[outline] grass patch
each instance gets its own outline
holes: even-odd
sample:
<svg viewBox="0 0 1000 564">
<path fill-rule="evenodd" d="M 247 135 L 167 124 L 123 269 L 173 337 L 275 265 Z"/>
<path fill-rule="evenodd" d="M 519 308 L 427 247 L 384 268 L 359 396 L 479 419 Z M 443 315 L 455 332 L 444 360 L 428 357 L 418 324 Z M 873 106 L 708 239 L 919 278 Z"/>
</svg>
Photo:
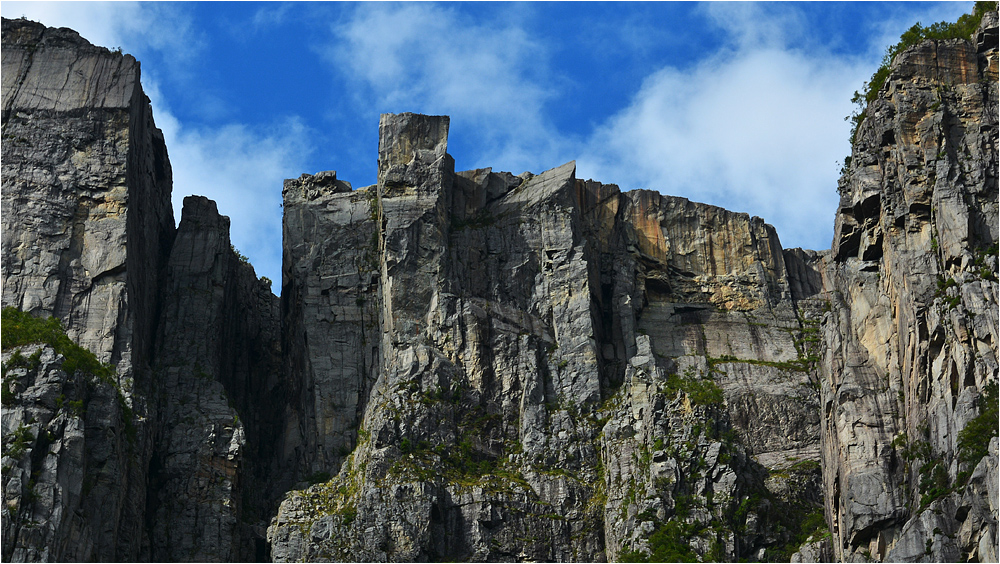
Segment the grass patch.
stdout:
<svg viewBox="0 0 1000 564">
<path fill-rule="evenodd" d="M 93 374 L 107 381 L 112 381 L 114 367 L 100 363 L 93 353 L 71 341 L 66 334 L 60 322 L 52 316 L 45 319 L 38 318 L 12 307 L 5 307 L 0 314 L 0 347 L 5 350 L 30 344 L 45 344 L 51 346 L 56 352 L 64 357 L 63 370 L 70 375 L 79 370 Z"/>
<path fill-rule="evenodd" d="M 707 359 L 710 367 L 714 368 L 716 365 L 724 363 L 741 363 L 757 365 L 768 366 L 788 371 L 808 372 L 812 364 L 820 359 L 815 356 L 809 356 L 801 357 L 793 361 L 781 362 L 759 360 L 757 359 L 740 359 L 730 355 L 724 355 L 720 357 L 708 357 Z"/>
<path fill-rule="evenodd" d="M 788 523 L 793 526 L 790 530 L 791 536 L 787 543 L 779 547 L 767 549 L 767 560 L 774 562 L 789 562 L 792 555 L 800 549 L 803 544 L 816 534 L 827 530 L 827 526 L 822 508 L 817 508 L 811 512 L 804 515 L 798 521 L 798 529 L 794 528 L 794 524 Z"/>
<path fill-rule="evenodd" d="M 61 370 L 71 375 L 79 371 L 91 374 L 115 388 L 118 402 L 122 413 L 124 429 L 129 440 L 134 443 L 136 436 L 133 413 L 114 378 L 115 366 L 101 363 L 93 353 L 73 342 L 66 334 L 61 322 L 52 316 L 42 319 L 12 307 L 5 307 L 0 312 L 0 348 L 6 350 L 31 344 L 42 344 L 47 345 L 64 358 Z M 25 361 L 19 351 L 15 351 L 8 363 L 22 365 L 34 369 L 40 364 L 40 349 Z M 76 416 L 82 416 L 86 411 L 83 399 L 65 403 Z M 8 382 L 2 387 L 7 390 L 2 401 L 13 403 L 15 399 L 8 388 Z"/>
<path fill-rule="evenodd" d="M 677 393 L 682 392 L 687 395 L 692 404 L 697 405 L 721 405 L 724 401 L 725 397 L 721 388 L 712 379 L 702 379 L 691 377 L 683 377 L 676 374 L 668 374 L 666 384 L 666 394 L 676 396 Z"/>
<path fill-rule="evenodd" d="M 703 527 L 698 524 L 688 524 L 673 520 L 666 523 L 659 523 L 648 539 L 650 554 L 641 551 L 631 550 L 622 551 L 619 556 L 619 562 L 699 562 L 698 555 L 691 549 L 688 539 L 697 534 Z"/>
<path fill-rule="evenodd" d="M 821 466 L 819 461 L 814 460 L 810 460 L 802 460 L 797 462 L 790 467 L 790 470 L 800 473 L 808 473 L 820 469 Z"/>
</svg>

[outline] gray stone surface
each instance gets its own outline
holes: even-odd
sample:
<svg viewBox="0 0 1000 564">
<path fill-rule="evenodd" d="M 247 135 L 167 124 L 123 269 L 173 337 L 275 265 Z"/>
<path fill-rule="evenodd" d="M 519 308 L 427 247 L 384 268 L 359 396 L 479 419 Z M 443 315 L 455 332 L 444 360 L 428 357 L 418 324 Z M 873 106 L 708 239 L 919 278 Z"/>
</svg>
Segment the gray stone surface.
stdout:
<svg viewBox="0 0 1000 564">
<path fill-rule="evenodd" d="M 997 50 L 995 13 L 972 40 L 928 41 L 898 55 L 885 86 L 858 129 L 829 252 L 782 248 L 774 229 L 759 218 L 660 194 L 577 179 L 574 162 L 535 175 L 477 170 L 454 172 L 446 117 L 385 113 L 380 122 L 377 184 L 356 190 L 330 170 L 284 182 L 283 276 L 280 301 L 231 247 L 228 221 L 209 199 L 189 196 L 176 233 L 169 205 L 170 167 L 132 58 L 89 45 L 73 32 L 22 21 L 3 21 L 3 305 L 60 318 L 72 339 L 115 366 L 114 378 L 66 373 L 53 349 L 37 345 L 3 351 L 3 560 L 394 561 L 597 561 L 627 558 L 775 561 L 993 561 L 997 560 L 998 439 L 981 460 L 959 460 L 958 436 L 984 410 L 983 391 L 998 378 Z"/>
<path fill-rule="evenodd" d="M 219 214 L 214 202 L 198 195 L 185 198 L 182 216 L 168 264 L 157 342 L 158 432 L 149 474 L 150 484 L 148 515 L 151 559 L 155 561 L 249 561 L 258 557 L 257 548 L 269 499 L 269 473 L 280 439 L 274 431 L 281 428 L 284 412 L 281 397 L 278 302 L 267 283 L 257 279 L 252 268 L 235 253 L 229 239 L 229 218 Z"/>
<path fill-rule="evenodd" d="M 156 297 L 156 282 L 174 231 L 170 199 L 170 169 L 161 133 L 154 126 L 149 104 L 139 85 L 139 65 L 132 57 L 91 45 L 70 30 L 49 28 L 24 20 L 4 20 L 3 89 L 4 118 L 3 207 L 3 304 L 38 314 L 54 315 L 65 322 L 69 336 L 97 354 L 100 360 L 127 367 L 133 364 L 132 354 L 141 355 L 140 362 L 148 359 Z"/>
<path fill-rule="evenodd" d="M 134 501 L 127 495 L 136 488 L 132 484 L 138 442 L 131 414 L 123 411 L 124 399 L 114 385 L 82 371 L 70 375 L 62 369 L 63 357 L 47 346 L 30 345 L 5 351 L 1 360 L 4 367 L 4 387 L 10 391 L 3 408 L 2 508 L 3 532 L 2 555 L 4 561 L 71 561 L 114 560 L 123 550 L 120 534 L 132 530 L 122 519 L 130 514 Z M 21 363 L 14 360 L 15 355 L 21 355 Z M 136 555 L 138 547 L 131 547 Z"/>
<path fill-rule="evenodd" d="M 375 186 L 351 192 L 350 184 L 336 179 L 336 172 L 329 171 L 286 181 L 283 189 L 284 229 L 282 308 L 283 351 L 289 386 L 290 409 L 282 455 L 304 477 L 317 472 L 336 473 L 343 459 L 356 445 L 356 430 L 378 367 L 381 336 L 378 311 L 379 245 L 372 218 L 377 200 Z"/>
<path fill-rule="evenodd" d="M 135 417 L 135 442 L 125 451 L 112 444 L 98 449 L 113 461 L 104 467 L 102 480 L 113 479 L 113 486 L 100 489 L 104 498 L 98 510 L 71 518 L 89 538 L 74 555 L 62 547 L 70 538 L 17 536 L 25 543 L 37 543 L 22 553 L 26 559 L 41 558 L 44 551 L 102 560 L 133 560 L 142 552 L 147 466 L 150 455 L 153 411 L 149 376 L 161 276 L 174 231 L 170 197 L 170 169 L 162 136 L 154 124 L 148 101 L 139 84 L 139 67 L 134 58 L 91 45 L 70 30 L 46 28 L 32 21 L 3 19 L 3 96 L 2 237 L 3 303 L 42 316 L 52 315 L 61 320 L 71 338 L 116 367 L 115 382 Z M 53 514 L 71 515 L 72 498 L 61 498 L 50 506 Z M 100 427 L 80 429 L 90 444 L 103 444 Z M 116 416 L 110 406 L 105 419 L 112 422 Z M 44 521 L 46 517 L 38 512 L 34 519 Z"/>
<path fill-rule="evenodd" d="M 994 454 L 968 464 L 959 460 L 958 434 L 979 411 L 975 404 L 988 384 L 997 382 L 997 259 L 998 221 L 997 187 L 997 47 L 978 50 L 967 40 L 926 41 L 896 56 L 889 77 L 858 130 L 850 166 L 840 182 L 841 199 L 831 260 L 825 266 L 824 283 L 831 295 L 832 310 L 824 320 L 823 447 L 827 509 L 833 530 L 835 556 L 846 561 L 860 556 L 897 561 L 951 561 L 995 553 L 995 546 L 981 553 L 980 539 L 996 539 L 996 512 L 987 518 L 985 490 L 963 485 L 963 476 L 983 465 L 996 465 Z M 969 511 L 975 506 L 982 516 L 963 526 L 966 535 L 958 537 L 957 503 Z M 987 35 L 995 33 L 995 14 L 983 19 Z"/>
<path fill-rule="evenodd" d="M 274 493 L 269 479 L 282 438 L 285 405 L 281 375 L 278 300 L 235 255 L 228 240 L 228 223 L 208 200 L 196 197 L 174 245 L 170 168 L 165 147 L 139 83 L 139 66 L 133 58 L 90 45 L 72 30 L 47 28 L 29 21 L 3 20 L 3 305 L 61 320 L 70 338 L 115 367 L 109 381 L 59 372 L 59 362 L 48 361 L 29 374 L 16 374 L 18 392 L 4 400 L 4 445 L 18 425 L 29 425 L 36 440 L 5 476 L 4 558 L 19 560 L 247 560 L 267 554 L 263 534 Z M 16 384 L 5 374 L 5 386 Z"/>
<path fill-rule="evenodd" d="M 622 193 L 616 187 L 576 180 L 573 162 L 537 175 L 514 176 L 485 169 L 455 173 L 447 151 L 447 118 L 404 114 L 382 116 L 379 184 L 356 192 L 315 189 L 315 176 L 286 181 L 286 255 L 294 256 L 286 287 L 316 288 L 308 277 L 343 279 L 318 297 L 285 301 L 303 321 L 314 378 L 322 377 L 313 356 L 361 359 L 357 347 L 360 312 L 337 329 L 322 316 L 339 302 L 348 306 L 359 295 L 373 296 L 379 307 L 377 349 L 362 354 L 381 363 L 367 384 L 351 366 L 364 365 L 359 359 L 324 372 L 331 389 L 367 389 L 367 402 L 348 405 L 361 415 L 354 450 L 331 481 L 288 493 L 268 531 L 274 560 L 345 559 L 598 560 L 648 548 L 648 535 L 670 521 L 694 527 L 718 521 L 699 535 L 692 554 L 741 558 L 788 548 L 788 519 L 819 511 L 818 393 L 804 336 L 817 332 L 810 311 L 797 311 L 776 233 L 759 219 L 650 192 Z M 712 401 L 679 392 L 676 373 L 686 381 L 717 382 Z M 374 258 L 378 279 L 357 275 L 358 255 Z"/>
</svg>

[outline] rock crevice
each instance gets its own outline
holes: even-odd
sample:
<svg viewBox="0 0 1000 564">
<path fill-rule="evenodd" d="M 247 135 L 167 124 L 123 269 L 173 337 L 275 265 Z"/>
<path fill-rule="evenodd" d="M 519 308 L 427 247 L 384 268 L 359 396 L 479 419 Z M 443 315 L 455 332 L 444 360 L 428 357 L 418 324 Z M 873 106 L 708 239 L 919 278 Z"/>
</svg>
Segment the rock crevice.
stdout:
<svg viewBox="0 0 1000 564">
<path fill-rule="evenodd" d="M 280 299 L 229 242 L 229 221 L 206 197 L 188 196 L 177 228 L 170 208 L 171 165 L 132 57 L 90 45 L 74 31 L 3 19 L 3 507 L 3 560 L 252 561 L 606 561 L 996 561 L 998 474 L 995 391 L 998 374 L 997 16 L 991 11 L 970 40 L 927 41 L 900 53 L 860 126 L 843 176 L 831 250 L 783 249 L 776 231 L 762 219 L 655 192 L 578 179 L 574 161 L 538 174 L 455 169 L 448 147 L 449 117 L 405 113 L 380 116 L 377 184 L 357 189 L 330 170 L 285 181 Z M 27 321 L 46 324 L 47 337 L 7 342 Z"/>
</svg>

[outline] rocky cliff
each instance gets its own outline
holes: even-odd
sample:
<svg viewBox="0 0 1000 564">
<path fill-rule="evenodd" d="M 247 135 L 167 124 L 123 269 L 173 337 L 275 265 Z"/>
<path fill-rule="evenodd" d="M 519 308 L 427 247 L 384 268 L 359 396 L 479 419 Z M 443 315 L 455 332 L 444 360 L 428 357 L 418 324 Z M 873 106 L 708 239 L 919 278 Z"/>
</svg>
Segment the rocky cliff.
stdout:
<svg viewBox="0 0 1000 564">
<path fill-rule="evenodd" d="M 4 449 L 4 559 L 134 559 L 140 553 L 151 429 L 147 425 L 154 412 L 150 367 L 160 306 L 159 278 L 164 270 L 174 230 L 170 196 L 170 169 L 162 136 L 153 124 L 152 113 L 139 82 L 139 64 L 132 58 L 90 45 L 69 29 L 53 30 L 32 22 L 4 20 L 3 29 L 2 303 L 39 316 L 60 318 L 71 338 L 114 367 L 114 373 L 91 389 L 78 390 L 84 380 L 60 371 L 51 351 L 42 351 L 42 362 L 32 374 L 5 376 L 5 388 L 15 390 L 16 400 L 4 401 L 3 424 L 5 445 L 14 429 L 25 428 L 38 441 L 17 461 Z M 126 441 L 120 419 L 125 407 L 132 413 L 134 434 Z M 82 401 L 93 408 L 69 409 L 69 401 Z"/>
<path fill-rule="evenodd" d="M 93 46 L 68 29 L 50 29 L 34 22 L 4 19 L 3 24 L 3 269 L 4 343 L 3 559 L 8 560 L 245 560 L 266 552 L 262 535 L 272 494 L 263 486 L 272 467 L 269 456 L 279 440 L 282 415 L 278 301 L 229 245 L 228 221 L 204 198 L 189 201 L 176 231 L 171 206 L 171 168 L 164 143 L 139 82 L 139 65 L 132 57 Z M 57 320 L 41 347 L 8 349 L 33 334 L 30 326 L 7 320 L 17 310 Z M 94 354 L 93 362 L 79 363 L 65 336 Z"/>
<path fill-rule="evenodd" d="M 377 184 L 356 190 L 331 170 L 284 183 L 283 278 L 279 299 L 229 243 L 229 222 L 207 198 L 188 196 L 176 230 L 170 210 L 170 165 L 131 57 L 92 46 L 74 33 L 20 20 L 3 22 L 3 497 L 3 560 L 299 561 L 304 560 L 650 561 L 997 560 L 998 466 L 996 423 L 997 342 L 997 38 L 995 11 L 971 40 L 928 41 L 901 53 L 859 128 L 844 176 L 832 250 L 783 249 L 775 229 L 759 218 L 652 192 L 577 179 L 573 162 L 538 174 L 456 170 L 448 149 L 448 117 L 410 114 L 381 116 Z"/>
<path fill-rule="evenodd" d="M 820 512 L 818 377 L 812 345 L 817 339 L 816 281 L 792 277 L 785 265 L 786 254 L 803 264 L 802 252 L 784 253 L 773 229 L 757 218 L 650 192 L 621 193 L 616 186 L 576 180 L 573 162 L 536 176 L 478 170 L 456 173 L 447 151 L 448 118 L 405 114 L 382 116 L 378 185 L 354 191 L 330 172 L 285 183 L 285 303 L 302 335 L 289 342 L 285 352 L 308 367 L 308 382 L 319 387 L 321 374 L 337 384 L 326 386 L 339 397 L 307 420 L 328 433 L 305 429 L 302 440 L 320 437 L 311 454 L 346 445 L 320 469 L 340 473 L 328 482 L 288 494 L 268 532 L 275 560 L 352 559 L 600 560 L 648 551 L 654 535 L 666 536 L 679 555 L 729 559 L 766 556 L 768 548 L 787 557 L 803 540 L 797 519 Z M 298 360 L 293 342 L 308 343 L 310 356 Z M 331 446 L 329 429 L 349 439 Z M 289 235 L 316 234 L 303 242 Z M 322 244 L 339 246 L 319 255 Z"/>
<path fill-rule="evenodd" d="M 893 561 L 997 561 L 997 431 L 972 434 L 968 423 L 990 409 L 996 427 L 996 394 L 989 401 L 983 391 L 997 382 L 997 243 L 998 239 L 997 174 L 997 12 L 990 12 L 972 40 L 926 41 L 896 56 L 885 83 L 857 131 L 851 162 L 839 185 L 841 199 L 831 254 L 822 271 L 834 308 L 823 327 L 825 349 L 822 384 L 824 481 L 836 555 L 843 559 L 870 558 Z"/>
</svg>

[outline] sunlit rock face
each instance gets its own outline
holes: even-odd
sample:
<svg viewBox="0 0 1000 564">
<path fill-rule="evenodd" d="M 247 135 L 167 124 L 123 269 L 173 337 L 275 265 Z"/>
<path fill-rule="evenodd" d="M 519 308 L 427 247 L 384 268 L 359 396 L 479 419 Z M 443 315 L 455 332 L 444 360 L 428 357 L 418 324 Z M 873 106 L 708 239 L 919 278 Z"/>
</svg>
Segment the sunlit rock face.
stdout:
<svg viewBox="0 0 1000 564">
<path fill-rule="evenodd" d="M 615 186 L 576 179 L 574 162 L 534 176 L 478 170 L 455 173 L 447 148 L 448 117 L 401 114 L 381 117 L 378 185 L 352 192 L 330 172 L 285 183 L 286 285 L 302 296 L 286 300 L 286 318 L 310 345 L 304 359 L 288 344 L 289 365 L 307 367 L 309 380 L 329 379 L 324 393 L 346 393 L 348 400 L 305 421 L 335 433 L 314 432 L 320 444 L 303 448 L 308 466 L 329 438 L 345 431 L 358 442 L 321 469 L 340 469 L 331 481 L 288 493 L 268 531 L 275 560 L 350 559 L 604 560 L 652 550 L 650 533 L 684 534 L 686 554 L 731 559 L 794 551 L 802 541 L 787 529 L 792 519 L 821 514 L 818 374 L 814 366 L 821 303 L 815 254 L 789 251 L 798 269 L 792 279 L 776 232 L 760 219 L 647 191 L 623 193 Z M 329 359 L 350 359 L 329 370 Z M 325 236 L 299 238 L 322 229 Z"/>
<path fill-rule="evenodd" d="M 8 560 L 101 561 L 165 560 L 244 561 L 266 553 L 264 508 L 276 494 L 264 486 L 284 418 L 281 390 L 279 303 L 229 244 L 229 223 L 206 198 L 187 201 L 179 230 L 175 230 L 171 203 L 171 169 L 164 143 L 139 80 L 139 66 L 133 57 L 91 45 L 72 30 L 47 28 L 32 21 L 3 19 L 3 306 L 58 319 L 69 337 L 112 368 L 97 375 L 64 367 L 64 357 L 50 347 L 4 350 L 3 559 Z"/>
<path fill-rule="evenodd" d="M 997 381 L 997 15 L 991 12 L 971 41 L 928 41 L 898 55 L 880 98 L 869 106 L 839 188 L 841 197 L 831 250 L 783 249 L 776 231 L 762 219 L 648 190 L 623 192 L 614 184 L 578 179 L 574 162 L 537 174 L 453 169 L 446 116 L 383 114 L 379 126 L 378 183 L 357 190 L 331 170 L 287 180 L 283 187 L 283 277 L 278 298 L 229 241 L 229 221 L 206 197 L 188 196 L 176 230 L 170 208 L 170 165 L 131 57 L 92 46 L 74 33 L 20 20 L 3 22 L 3 305 L 59 319 L 70 338 L 113 367 L 79 370 L 64 345 L 30 344 L 3 350 L 3 560 L 304 561 L 635 561 L 997 560 L 998 441 L 973 435 L 989 410 L 987 387 Z"/>
<path fill-rule="evenodd" d="M 998 310 L 997 305 L 997 72 L 996 13 L 987 14 L 973 40 L 926 41 L 898 55 L 878 99 L 869 105 L 854 144 L 851 163 L 840 184 L 841 200 L 831 258 L 823 272 L 834 310 L 823 326 L 825 350 L 822 381 L 824 482 L 836 556 L 846 560 L 863 556 L 894 561 L 996 559 L 997 498 L 988 498 L 985 477 L 996 478 L 996 438 L 983 460 L 962 460 L 959 438 L 967 423 L 989 406 L 983 404 L 986 385 L 997 381 Z"/>
</svg>

